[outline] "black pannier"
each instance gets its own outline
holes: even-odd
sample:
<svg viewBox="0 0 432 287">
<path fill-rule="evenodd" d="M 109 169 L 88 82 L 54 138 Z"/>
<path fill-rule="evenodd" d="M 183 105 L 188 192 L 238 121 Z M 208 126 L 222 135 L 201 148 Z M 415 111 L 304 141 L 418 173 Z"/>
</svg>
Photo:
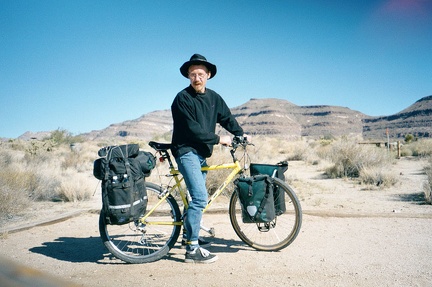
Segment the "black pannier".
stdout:
<svg viewBox="0 0 432 287">
<path fill-rule="evenodd" d="M 131 154 L 128 158 L 131 164 L 131 167 L 135 173 L 139 173 L 137 169 L 140 169 L 145 177 L 150 176 L 151 172 L 154 168 L 156 164 L 156 158 L 152 153 L 144 151 L 138 151 Z M 105 154 L 104 157 L 97 159 L 94 163 L 93 174 L 97 179 L 102 180 L 104 179 L 106 172 L 106 168 L 113 169 L 117 173 L 125 173 L 126 168 L 124 164 L 122 165 L 116 165 L 115 160 L 107 165 L 105 164 L 108 162 L 106 157 L 107 153 L 101 149 L 98 154 Z M 114 149 L 112 154 L 110 154 L 110 158 L 122 158 L 122 156 L 118 156 L 119 152 Z M 102 149 L 111 149 L 111 146 Z"/>
<path fill-rule="evenodd" d="M 273 193 L 273 180 L 270 176 L 261 174 L 249 177 L 242 177 L 235 180 L 236 191 L 241 204 L 242 214 L 242 219 L 244 223 L 263 223 L 272 221 L 275 217 L 275 213 Z"/>
<path fill-rule="evenodd" d="M 270 176 L 273 178 L 277 178 L 285 182 L 284 172 L 288 169 L 288 161 L 282 161 L 275 165 L 265 164 L 260 164 L 250 163 L 250 172 L 251 176 L 261 174 L 265 174 Z M 275 210 L 277 216 L 283 214 L 286 210 L 285 198 L 285 194 L 284 190 L 281 190 L 278 186 L 274 186 L 274 191 L 273 189 L 274 194 Z"/>
<path fill-rule="evenodd" d="M 137 156 L 133 159 L 136 159 L 139 163 L 141 170 L 143 173 L 145 177 L 150 176 L 151 172 L 154 168 L 156 164 L 156 159 L 154 155 L 152 153 L 144 151 L 139 151 Z"/>
<path fill-rule="evenodd" d="M 154 156 L 150 153 L 139 151 L 139 147 L 136 143 L 131 145 L 111 146 L 100 149 L 98 153 L 101 158 L 97 159 L 94 163 L 93 173 L 96 178 L 102 180 L 102 207 L 107 223 L 110 224 L 121 225 L 138 219 L 142 216 L 146 209 L 147 203 L 147 195 L 145 185 L 145 175 L 150 175 L 151 170 L 154 166 L 155 160 Z"/>
</svg>

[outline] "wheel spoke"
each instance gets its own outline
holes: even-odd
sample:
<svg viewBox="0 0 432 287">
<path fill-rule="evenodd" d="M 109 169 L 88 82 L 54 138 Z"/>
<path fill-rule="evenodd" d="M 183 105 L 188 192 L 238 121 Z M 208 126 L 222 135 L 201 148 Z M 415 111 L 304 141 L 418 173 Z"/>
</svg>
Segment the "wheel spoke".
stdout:
<svg viewBox="0 0 432 287">
<path fill-rule="evenodd" d="M 231 198 L 229 210 L 230 214 L 230 219 L 233 227 L 240 239 L 250 246 L 258 250 L 269 251 L 275 251 L 286 247 L 291 244 L 298 235 L 301 225 L 302 217 L 300 204 L 293 190 L 284 182 L 278 179 L 274 179 L 275 191 L 277 188 L 284 191 L 285 199 L 285 204 L 286 210 L 282 213 L 276 216 L 274 220 L 264 223 L 244 223 L 242 217 L 241 205 L 236 192 L 234 192 Z"/>
<path fill-rule="evenodd" d="M 181 214 L 177 203 L 172 196 L 168 196 L 164 202 L 160 205 L 154 213 L 150 215 L 147 219 L 152 224 L 147 224 L 137 221 L 122 225 L 112 225 L 106 224 L 103 214 L 101 214 L 99 226 L 102 240 L 109 251 L 116 257 L 128 263 L 143 263 L 155 261 L 165 256 L 176 242 L 180 233 L 181 225 L 175 223 L 180 222 Z M 148 202 L 147 210 L 150 210 L 159 201 L 160 187 L 151 183 L 146 183 Z"/>
</svg>

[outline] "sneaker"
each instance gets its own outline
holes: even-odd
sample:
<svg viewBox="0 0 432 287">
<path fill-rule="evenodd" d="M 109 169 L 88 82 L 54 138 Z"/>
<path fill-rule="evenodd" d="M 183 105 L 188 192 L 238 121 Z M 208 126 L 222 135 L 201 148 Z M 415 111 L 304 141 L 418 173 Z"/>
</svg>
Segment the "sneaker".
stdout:
<svg viewBox="0 0 432 287">
<path fill-rule="evenodd" d="M 208 242 L 199 238 L 198 241 L 199 246 L 202 247 L 209 247 L 211 244 L 211 242 Z M 185 248 L 187 244 L 187 242 L 185 238 L 183 238 L 181 244 L 181 248 Z"/>
<path fill-rule="evenodd" d="M 185 259 L 185 263 L 202 263 L 204 264 L 211 263 L 215 262 L 218 258 L 216 255 L 212 254 L 207 250 L 200 247 L 199 247 L 194 250 L 190 252 L 186 252 Z"/>
</svg>

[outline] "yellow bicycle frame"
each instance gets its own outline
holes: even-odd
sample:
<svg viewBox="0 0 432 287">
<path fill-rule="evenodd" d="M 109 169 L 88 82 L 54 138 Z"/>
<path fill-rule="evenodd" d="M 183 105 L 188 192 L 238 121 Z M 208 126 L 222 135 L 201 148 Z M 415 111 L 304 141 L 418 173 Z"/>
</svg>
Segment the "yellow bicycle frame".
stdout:
<svg viewBox="0 0 432 287">
<path fill-rule="evenodd" d="M 169 173 L 175 178 L 175 185 L 165 191 L 163 195 L 153 208 L 146 213 L 140 220 L 143 224 L 162 225 L 182 225 L 182 222 L 173 222 L 147 221 L 147 219 L 166 199 L 174 190 L 178 190 L 182 199 L 184 206 L 187 208 L 188 205 L 186 192 L 184 188 L 182 188 L 181 184 L 183 180 L 183 177 L 180 177 L 180 173 L 177 169 L 171 168 Z M 232 169 L 232 171 L 227 177 L 223 183 L 210 198 L 206 206 L 203 211 L 204 213 L 210 207 L 215 200 L 225 189 L 228 185 L 242 169 L 239 161 L 228 164 L 215 165 L 207 166 L 201 168 L 202 171 L 208 171 L 224 169 Z"/>
</svg>

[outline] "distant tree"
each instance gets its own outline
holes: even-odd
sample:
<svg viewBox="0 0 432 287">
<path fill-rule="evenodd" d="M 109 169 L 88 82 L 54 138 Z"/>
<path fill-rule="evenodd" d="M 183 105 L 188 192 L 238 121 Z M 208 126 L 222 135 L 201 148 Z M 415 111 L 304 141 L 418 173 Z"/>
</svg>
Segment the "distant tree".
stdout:
<svg viewBox="0 0 432 287">
<path fill-rule="evenodd" d="M 414 140 L 414 136 L 411 134 L 407 134 L 405 137 L 405 142 L 408 143 L 412 142 Z"/>
<path fill-rule="evenodd" d="M 62 144 L 66 144 L 71 145 L 69 144 L 76 143 L 84 141 L 78 136 L 74 136 L 68 131 L 64 129 L 60 129 L 54 130 L 56 131 L 51 132 L 50 136 L 47 140 L 51 141 L 54 147 L 55 146 L 62 145 Z"/>
</svg>

